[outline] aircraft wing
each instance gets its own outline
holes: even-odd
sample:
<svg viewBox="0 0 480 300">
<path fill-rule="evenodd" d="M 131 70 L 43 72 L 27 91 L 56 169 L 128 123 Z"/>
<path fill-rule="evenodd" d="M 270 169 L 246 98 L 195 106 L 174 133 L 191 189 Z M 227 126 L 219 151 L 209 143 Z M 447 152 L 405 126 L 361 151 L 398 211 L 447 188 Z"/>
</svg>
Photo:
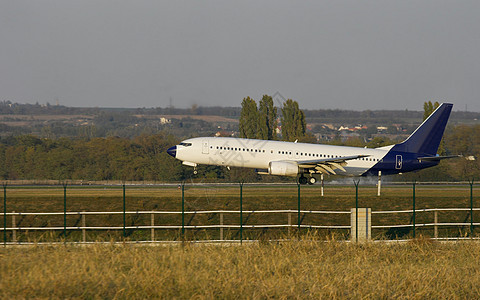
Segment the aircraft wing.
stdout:
<svg viewBox="0 0 480 300">
<path fill-rule="evenodd" d="M 347 156 L 332 158 L 328 158 L 309 160 L 303 160 L 295 161 L 299 167 L 304 168 L 311 168 L 316 170 L 317 172 L 331 174 L 335 175 L 336 174 L 335 170 L 338 169 L 344 172 L 346 171 L 343 167 L 347 165 L 347 161 L 350 160 L 371 156 L 369 155 L 354 155 L 352 156 Z"/>
</svg>

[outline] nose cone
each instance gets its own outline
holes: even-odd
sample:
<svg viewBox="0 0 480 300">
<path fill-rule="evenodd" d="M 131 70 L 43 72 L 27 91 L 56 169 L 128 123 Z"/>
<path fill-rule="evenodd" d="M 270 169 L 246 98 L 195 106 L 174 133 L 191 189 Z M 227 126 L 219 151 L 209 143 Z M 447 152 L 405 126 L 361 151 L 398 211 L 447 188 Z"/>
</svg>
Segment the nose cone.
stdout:
<svg viewBox="0 0 480 300">
<path fill-rule="evenodd" d="M 168 154 L 175 158 L 176 156 L 177 146 L 172 146 L 174 147 L 170 147 L 167 151 Z"/>
</svg>

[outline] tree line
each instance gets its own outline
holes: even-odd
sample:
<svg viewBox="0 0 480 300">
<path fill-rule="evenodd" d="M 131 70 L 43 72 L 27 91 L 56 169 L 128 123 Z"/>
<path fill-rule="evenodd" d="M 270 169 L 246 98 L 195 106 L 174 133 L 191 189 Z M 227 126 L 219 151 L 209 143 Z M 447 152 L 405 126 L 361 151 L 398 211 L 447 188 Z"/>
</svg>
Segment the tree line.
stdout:
<svg viewBox="0 0 480 300">
<path fill-rule="evenodd" d="M 168 147 L 177 143 L 177 139 L 170 135 L 161 133 L 156 135 L 141 136 L 131 139 L 114 137 L 104 138 L 94 138 L 89 140 L 65 138 L 55 139 L 41 139 L 28 135 L 12 137 L 0 140 L 0 179 L 48 179 L 65 180 L 69 179 L 78 180 L 158 180 L 165 181 L 182 178 L 182 166 L 165 152 Z"/>
<path fill-rule="evenodd" d="M 62 138 L 56 139 L 42 139 L 29 135 L 16 136 L 0 139 L 0 180 L 26 179 L 85 180 L 123 180 L 172 182 L 189 179 L 219 181 L 237 181 L 241 178 L 247 180 L 280 180 L 281 178 L 259 176 L 249 169 L 235 169 L 229 170 L 225 168 L 212 166 L 200 166 L 198 175 L 193 177 L 192 169 L 181 165 L 179 161 L 169 156 L 166 151 L 170 146 L 178 144 L 179 140 L 174 136 L 163 132 L 158 134 L 138 136 L 132 139 L 116 137 L 85 139 Z M 480 178 L 480 165 L 478 160 L 467 160 L 463 158 L 442 161 L 439 166 L 414 173 L 407 173 L 401 176 L 406 180 L 464 180 L 474 178 Z M 457 154 L 480 157 L 480 125 L 471 126 L 465 125 L 447 127 L 444 140 L 445 155 Z M 392 142 L 387 140 L 373 140 L 368 143 L 368 147 L 378 147 Z M 357 140 L 343 142 L 343 145 L 362 146 L 367 145 Z"/>
</svg>

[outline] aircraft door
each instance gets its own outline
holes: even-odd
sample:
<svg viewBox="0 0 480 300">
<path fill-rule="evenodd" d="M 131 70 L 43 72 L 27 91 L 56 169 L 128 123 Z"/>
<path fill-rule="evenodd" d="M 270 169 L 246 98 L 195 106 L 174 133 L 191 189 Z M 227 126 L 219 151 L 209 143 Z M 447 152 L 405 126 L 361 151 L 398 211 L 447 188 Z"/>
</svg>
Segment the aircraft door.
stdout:
<svg viewBox="0 0 480 300">
<path fill-rule="evenodd" d="M 395 168 L 398 169 L 402 169 L 402 155 L 396 155 L 396 163 Z"/>
<path fill-rule="evenodd" d="M 205 154 L 209 154 L 209 144 L 208 140 L 203 140 L 202 143 L 202 153 Z"/>
</svg>

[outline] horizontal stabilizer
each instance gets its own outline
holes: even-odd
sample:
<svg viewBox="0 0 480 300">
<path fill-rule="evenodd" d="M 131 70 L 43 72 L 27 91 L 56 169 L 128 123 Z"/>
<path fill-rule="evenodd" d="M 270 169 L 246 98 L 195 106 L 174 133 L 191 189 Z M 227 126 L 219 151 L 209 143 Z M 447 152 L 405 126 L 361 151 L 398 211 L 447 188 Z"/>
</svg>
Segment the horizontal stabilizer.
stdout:
<svg viewBox="0 0 480 300">
<path fill-rule="evenodd" d="M 417 158 L 420 162 L 423 161 L 439 161 L 443 159 L 457 158 L 462 156 L 460 155 L 451 155 L 449 156 L 437 156 L 425 157 L 421 157 Z"/>
</svg>

